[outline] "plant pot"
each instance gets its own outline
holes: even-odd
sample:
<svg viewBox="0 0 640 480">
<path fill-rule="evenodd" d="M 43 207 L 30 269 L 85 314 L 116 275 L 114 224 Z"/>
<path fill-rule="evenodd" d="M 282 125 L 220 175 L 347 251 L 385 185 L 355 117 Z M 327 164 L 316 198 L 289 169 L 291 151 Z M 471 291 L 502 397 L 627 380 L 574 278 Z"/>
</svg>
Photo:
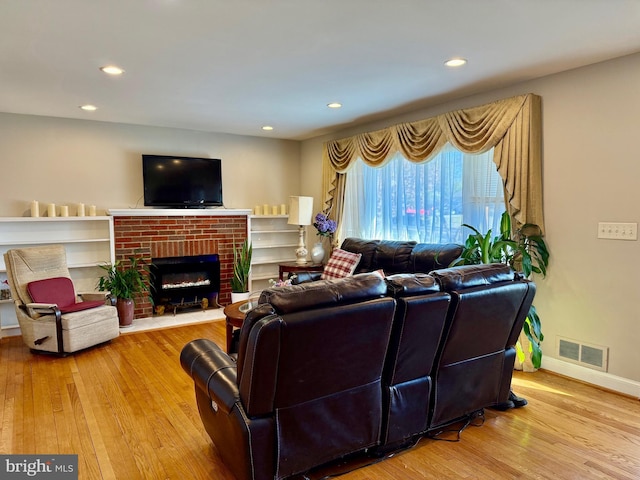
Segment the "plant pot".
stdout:
<svg viewBox="0 0 640 480">
<path fill-rule="evenodd" d="M 134 314 L 134 303 L 133 299 L 127 299 L 117 298 L 116 303 L 116 307 L 118 314 L 119 320 L 119 324 L 121 328 L 131 327 L 132 325 Z"/>
<path fill-rule="evenodd" d="M 521 348 L 525 355 L 525 358 L 523 362 L 519 360 L 517 354 L 515 359 L 514 368 L 515 370 L 519 370 L 525 372 L 534 372 L 538 370 L 532 364 L 531 356 L 529 350 L 530 346 L 530 342 L 528 338 L 524 332 L 521 332 L 518 339 Z"/>
<path fill-rule="evenodd" d="M 231 295 L 231 301 L 232 303 L 236 303 L 242 301 L 246 301 L 248 300 L 250 296 L 250 292 L 232 292 Z"/>
<path fill-rule="evenodd" d="M 325 257 L 325 250 L 324 250 L 322 242 L 316 242 L 311 251 L 311 258 L 313 263 L 316 264 L 322 263 Z"/>
</svg>

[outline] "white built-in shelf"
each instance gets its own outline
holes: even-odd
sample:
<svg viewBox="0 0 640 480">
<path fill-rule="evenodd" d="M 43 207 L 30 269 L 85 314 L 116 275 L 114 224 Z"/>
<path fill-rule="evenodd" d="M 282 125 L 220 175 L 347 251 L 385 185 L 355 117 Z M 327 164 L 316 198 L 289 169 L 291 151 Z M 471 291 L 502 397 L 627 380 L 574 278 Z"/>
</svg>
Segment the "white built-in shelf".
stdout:
<svg viewBox="0 0 640 480">
<path fill-rule="evenodd" d="M 11 249 L 47 245 L 60 244 L 65 247 L 68 267 L 77 291 L 94 291 L 99 279 L 104 272 L 98 267 L 115 261 L 115 254 L 113 238 L 113 218 L 109 216 L 86 216 L 84 217 L 0 217 L 0 283 L 6 279 L 6 267 L 4 261 L 4 253 Z M 0 333 L 17 328 L 17 321 L 11 300 L 1 300 L 0 305 Z"/>
<path fill-rule="evenodd" d="M 0 223 L 37 223 L 41 224 L 52 223 L 67 222 L 71 223 L 76 222 L 89 222 L 98 220 L 104 220 L 110 218 L 107 216 L 58 216 L 54 217 L 0 217 Z"/>
<path fill-rule="evenodd" d="M 280 258 L 277 258 L 261 261 L 252 262 L 252 265 L 277 265 L 281 263 L 290 262 L 295 261 L 296 259 L 295 255 L 290 255 L 288 256 L 284 256 Z"/>
<path fill-rule="evenodd" d="M 251 275 L 251 291 L 261 290 L 270 286 L 269 279 L 278 280 L 280 263 L 296 261 L 295 251 L 298 245 L 298 239 L 299 231 L 297 226 L 288 225 L 288 215 L 250 215 L 249 220 L 249 230 L 253 251 Z"/>
<path fill-rule="evenodd" d="M 269 279 L 277 280 L 278 274 L 274 275 L 270 275 L 252 276 L 252 280 L 255 282 L 262 280 L 271 280 Z"/>
<path fill-rule="evenodd" d="M 31 240 L 5 241 L 0 241 L 0 246 L 7 245 L 13 245 L 28 246 L 48 244 L 53 243 L 47 239 L 42 239 L 40 240 Z M 93 239 L 69 239 L 59 240 L 66 244 L 81 243 L 100 243 L 109 242 L 112 240 L 109 238 L 95 238 Z"/>
</svg>

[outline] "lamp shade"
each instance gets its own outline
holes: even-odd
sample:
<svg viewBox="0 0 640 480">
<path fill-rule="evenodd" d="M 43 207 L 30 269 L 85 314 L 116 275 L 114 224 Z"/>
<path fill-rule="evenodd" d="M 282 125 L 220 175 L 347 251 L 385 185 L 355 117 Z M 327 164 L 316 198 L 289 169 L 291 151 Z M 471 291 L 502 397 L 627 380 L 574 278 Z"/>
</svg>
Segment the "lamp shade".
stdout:
<svg viewBox="0 0 640 480">
<path fill-rule="evenodd" d="M 310 225 L 311 223 L 313 211 L 313 197 L 299 196 L 289 196 L 289 211 L 288 224 L 299 225 Z"/>
</svg>

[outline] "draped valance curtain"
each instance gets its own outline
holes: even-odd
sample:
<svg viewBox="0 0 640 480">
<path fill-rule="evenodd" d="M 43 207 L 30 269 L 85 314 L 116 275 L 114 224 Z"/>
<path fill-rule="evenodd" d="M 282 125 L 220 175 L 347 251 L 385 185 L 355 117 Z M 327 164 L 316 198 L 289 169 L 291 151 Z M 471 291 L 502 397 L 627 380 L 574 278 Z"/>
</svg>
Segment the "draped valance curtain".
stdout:
<svg viewBox="0 0 640 480">
<path fill-rule="evenodd" d="M 323 202 L 339 225 L 343 211 L 345 176 L 353 162 L 360 158 L 370 166 L 382 166 L 394 155 L 399 152 L 408 160 L 417 163 L 429 160 L 440 151 L 447 142 L 464 153 L 483 153 L 494 147 L 493 160 L 503 181 L 507 209 L 517 226 L 527 223 L 537 224 L 544 231 L 542 200 L 541 145 L 541 100 L 539 96 L 528 94 L 497 101 L 487 105 L 454 111 L 416 122 L 398 124 L 385 129 L 325 143 L 323 151 Z"/>
</svg>

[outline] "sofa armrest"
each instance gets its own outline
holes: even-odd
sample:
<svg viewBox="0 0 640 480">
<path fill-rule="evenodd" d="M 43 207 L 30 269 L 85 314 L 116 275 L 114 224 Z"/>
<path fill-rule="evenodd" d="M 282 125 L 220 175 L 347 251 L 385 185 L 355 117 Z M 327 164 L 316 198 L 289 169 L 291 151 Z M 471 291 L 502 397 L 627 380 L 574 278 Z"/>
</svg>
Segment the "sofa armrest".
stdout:
<svg viewBox="0 0 640 480">
<path fill-rule="evenodd" d="M 237 383 L 237 367 L 235 361 L 213 342 L 207 339 L 199 339 L 190 342 L 183 348 L 180 357 L 180 362 L 183 369 L 192 377 L 197 388 L 206 393 L 211 400 L 214 410 L 220 409 L 228 414 L 240 399 Z"/>
<path fill-rule="evenodd" d="M 297 272 L 295 278 L 292 278 L 292 285 L 296 285 L 320 280 L 322 273 L 320 272 Z"/>
<path fill-rule="evenodd" d="M 388 294 L 395 298 L 407 297 L 428 294 L 441 291 L 439 285 L 431 275 L 418 273 L 408 273 L 406 274 L 397 274 L 386 277 L 386 281 L 388 286 Z"/>
</svg>

